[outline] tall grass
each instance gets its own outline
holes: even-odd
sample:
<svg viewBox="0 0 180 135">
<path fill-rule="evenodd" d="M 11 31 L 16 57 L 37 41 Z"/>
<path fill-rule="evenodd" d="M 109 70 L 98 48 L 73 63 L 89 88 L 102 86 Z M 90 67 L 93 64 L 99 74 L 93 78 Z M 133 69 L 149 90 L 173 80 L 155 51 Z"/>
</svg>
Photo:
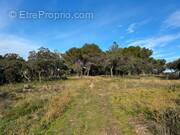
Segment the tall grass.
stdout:
<svg viewBox="0 0 180 135">
<path fill-rule="evenodd" d="M 118 91 L 114 91 L 110 99 L 111 102 L 115 109 L 115 113 L 117 109 L 118 108 L 131 118 L 137 117 L 140 121 L 144 121 L 143 122 L 153 134 L 164 135 L 179 135 L 180 133 L 180 114 L 179 107 L 180 109 L 178 102 L 180 98 L 180 82 L 178 81 L 160 80 L 156 78 L 148 79 L 149 78 L 144 79 L 144 78 L 139 80 L 133 79 L 128 79 L 124 80 L 123 78 L 119 84 L 121 88 L 121 91 L 117 92 Z M 116 113 L 116 115 L 120 115 L 122 114 Z M 115 80 L 119 82 L 119 79 Z M 114 82 L 111 83 L 114 84 Z"/>
<path fill-rule="evenodd" d="M 138 134 L 135 129 L 139 126 L 156 135 L 179 135 L 180 131 L 180 81 L 176 80 L 163 80 L 153 77 L 125 77 L 121 78 L 117 77 L 113 78 L 105 77 L 88 77 L 86 78 L 71 78 L 65 81 L 55 81 L 39 83 L 34 82 L 28 84 L 32 86 L 33 91 L 29 92 L 24 92 L 22 91 L 24 84 L 13 84 L 5 85 L 0 87 L 0 135 L 12 135 L 16 134 L 20 135 L 33 134 L 51 134 L 51 131 L 57 128 L 61 129 L 62 133 L 69 134 L 100 134 L 102 133 L 110 135 L 111 133 L 121 133 L 125 135 L 131 135 Z"/>
</svg>

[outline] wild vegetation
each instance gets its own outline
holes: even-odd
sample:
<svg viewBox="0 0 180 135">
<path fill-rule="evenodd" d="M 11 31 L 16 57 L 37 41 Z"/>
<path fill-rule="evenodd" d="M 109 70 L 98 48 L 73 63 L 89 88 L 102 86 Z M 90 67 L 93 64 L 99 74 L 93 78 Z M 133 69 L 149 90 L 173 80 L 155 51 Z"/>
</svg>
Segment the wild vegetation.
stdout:
<svg viewBox="0 0 180 135">
<path fill-rule="evenodd" d="M 173 79 L 179 79 L 180 75 L 180 59 L 169 63 L 162 59 L 156 59 L 152 57 L 153 51 L 149 49 L 136 46 L 132 46 L 125 48 L 120 48 L 115 41 L 108 51 L 103 51 L 95 44 L 86 44 L 80 48 L 72 48 L 62 54 L 56 51 L 51 51 L 47 48 L 40 48 L 39 50 L 29 52 L 28 60 L 25 60 L 17 54 L 11 53 L 0 57 L 0 91 L 0 135 L 52 134 L 69 135 L 153 135 L 179 135 L 180 131 L 180 81 L 176 80 L 164 79 L 162 74 L 165 69 L 169 69 L 173 71 Z"/>
<path fill-rule="evenodd" d="M 80 48 L 72 48 L 67 51 L 63 54 L 56 51 L 52 52 L 47 48 L 41 48 L 37 51 L 33 51 L 29 52 L 28 60 L 25 60 L 17 54 L 11 53 L 3 55 L 5 56 L 0 56 L 0 84 L 16 82 L 28 82 L 38 80 L 40 81 L 45 80 L 66 79 L 67 75 L 72 75 L 77 74 L 80 76 L 85 75 L 89 76 L 90 75 L 103 75 L 120 76 L 129 75 L 152 74 L 161 74 L 166 68 L 166 61 L 163 59 L 156 59 L 152 57 L 153 51 L 146 48 L 142 48 L 138 46 L 131 46 L 126 48 L 122 48 L 118 46 L 115 41 L 108 51 L 102 51 L 97 44 L 86 44 Z M 173 63 L 168 64 L 169 68 L 174 70 L 179 71 L 179 59 Z"/>
<path fill-rule="evenodd" d="M 24 91 L 24 83 L 4 85 L 0 87 L 0 135 L 42 134 L 79 135 L 149 135 L 153 134 L 164 135 L 179 135 L 180 131 L 180 82 L 177 80 L 164 80 L 154 77 L 128 76 L 130 77 L 85 77 L 81 78 L 77 77 L 71 77 L 67 80 L 44 82 L 40 83 L 36 82 L 30 82 L 25 85 L 30 85 L 25 89 L 31 89 L 31 91 Z"/>
</svg>

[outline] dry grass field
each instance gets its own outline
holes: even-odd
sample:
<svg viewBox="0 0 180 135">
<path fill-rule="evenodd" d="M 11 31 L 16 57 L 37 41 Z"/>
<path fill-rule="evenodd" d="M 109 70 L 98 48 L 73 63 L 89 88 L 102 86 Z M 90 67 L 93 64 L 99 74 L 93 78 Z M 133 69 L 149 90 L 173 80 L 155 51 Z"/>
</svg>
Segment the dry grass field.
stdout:
<svg viewBox="0 0 180 135">
<path fill-rule="evenodd" d="M 122 78 L 118 77 L 111 78 L 107 77 L 88 77 L 80 78 L 72 77 L 67 80 L 61 81 L 52 81 L 39 83 L 35 82 L 27 84 L 19 83 L 21 84 L 12 84 L 0 86 L 0 135 L 38 135 L 42 134 L 53 135 L 154 135 L 180 135 L 180 80 L 163 80 L 153 77 L 126 77 Z M 25 84 L 29 87 L 24 90 Z"/>
</svg>

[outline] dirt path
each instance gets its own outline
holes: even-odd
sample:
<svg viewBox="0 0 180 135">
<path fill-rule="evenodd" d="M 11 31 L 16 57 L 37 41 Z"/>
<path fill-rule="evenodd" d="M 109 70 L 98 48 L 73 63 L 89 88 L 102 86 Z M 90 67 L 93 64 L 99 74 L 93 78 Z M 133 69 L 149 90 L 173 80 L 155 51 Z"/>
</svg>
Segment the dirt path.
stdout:
<svg viewBox="0 0 180 135">
<path fill-rule="evenodd" d="M 118 122 L 111 112 L 111 108 L 109 103 L 108 102 L 108 97 L 106 89 L 103 88 L 101 83 L 99 83 L 98 79 L 93 78 L 88 80 L 87 79 L 87 84 L 82 89 L 78 90 L 78 97 L 75 98 L 72 103 L 70 107 L 66 113 L 63 117 L 63 118 L 58 119 L 53 123 L 51 127 L 48 131 L 47 133 L 49 134 L 56 133 L 54 134 L 72 135 L 70 134 L 79 135 L 122 135 L 118 127 Z"/>
</svg>

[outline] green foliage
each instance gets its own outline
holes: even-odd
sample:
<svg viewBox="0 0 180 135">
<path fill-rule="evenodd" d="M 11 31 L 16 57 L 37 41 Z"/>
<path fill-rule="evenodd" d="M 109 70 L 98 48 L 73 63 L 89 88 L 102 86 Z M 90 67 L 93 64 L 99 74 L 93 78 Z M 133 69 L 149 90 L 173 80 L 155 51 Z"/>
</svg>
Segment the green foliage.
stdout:
<svg viewBox="0 0 180 135">
<path fill-rule="evenodd" d="M 89 74 L 93 75 L 97 75 L 101 73 L 100 72 L 99 70 L 101 66 L 101 62 L 103 58 L 102 57 L 103 53 L 101 49 L 95 44 L 86 44 L 81 48 L 72 48 L 65 53 L 64 57 L 66 61 L 69 65 L 72 70 L 80 75 L 84 74 L 85 75 L 89 75 Z"/>
<path fill-rule="evenodd" d="M 97 46 L 99 45 L 93 44 L 86 44 L 81 48 L 83 63 L 85 69 L 85 73 L 83 74 L 89 75 L 91 71 L 92 76 L 93 75 L 95 75 L 99 74 L 98 72 L 95 74 L 93 74 L 93 70 L 101 65 L 100 64 L 100 63 L 102 59 L 102 53 L 103 53 L 101 49 Z"/>
<path fill-rule="evenodd" d="M 110 74 L 111 76 L 115 75 L 140 74 L 151 74 L 153 73 L 158 74 L 162 73 L 165 69 L 164 64 L 165 66 L 165 60 L 157 60 L 151 57 L 153 51 L 146 48 L 142 48 L 138 46 L 132 46 L 125 48 L 119 48 L 119 45 L 115 42 L 114 41 L 111 47 L 108 51 L 104 52 L 95 44 L 86 44 L 81 48 L 72 48 L 65 53 L 64 58 L 71 68 L 71 72 L 72 70 L 80 75 L 84 74 L 85 75 L 98 75 L 102 74 L 105 75 Z"/>
<path fill-rule="evenodd" d="M 31 80 L 32 79 L 39 79 L 40 82 L 42 79 L 46 80 L 57 79 L 55 78 L 60 78 L 65 74 L 65 70 L 67 70 L 67 66 L 66 66 L 62 57 L 61 54 L 55 52 L 51 52 L 49 49 L 45 48 L 40 48 L 37 53 L 34 51 L 30 52 L 30 54 L 28 58 L 28 63 L 30 75 Z"/>
<path fill-rule="evenodd" d="M 152 50 L 146 49 L 147 48 L 142 48 L 138 46 L 131 46 L 127 48 L 124 48 L 122 52 L 124 54 L 122 55 L 136 57 L 137 58 L 141 58 L 145 59 L 150 57 L 152 54 L 153 53 Z"/>
<path fill-rule="evenodd" d="M 69 68 L 70 69 L 71 69 L 70 73 L 74 73 L 75 72 L 79 74 L 80 76 L 83 68 L 82 58 L 81 51 L 79 48 L 72 48 L 67 51 L 66 52 L 63 56 Z"/>
<path fill-rule="evenodd" d="M 169 74 L 169 79 L 179 79 L 180 77 L 180 58 L 172 62 L 167 63 L 167 65 L 166 65 L 168 69 L 173 70 L 171 71 L 175 71 L 173 73 Z"/>
<path fill-rule="evenodd" d="M 66 74 L 77 74 L 80 76 L 85 75 L 89 76 L 90 75 L 112 75 L 110 76 L 117 75 L 115 76 L 122 75 L 120 76 L 129 75 L 150 74 L 154 73 L 157 74 L 161 74 L 165 70 L 165 66 L 166 61 L 162 59 L 157 60 L 151 57 L 153 52 L 149 49 L 145 48 L 142 48 L 138 46 L 132 46 L 124 48 L 120 48 L 116 42 L 114 42 L 109 50 L 104 52 L 100 49 L 98 45 L 94 44 L 85 44 L 80 48 L 72 48 L 67 51 L 63 54 L 61 54 L 58 52 L 53 52 L 46 48 L 41 47 L 37 51 L 33 51 L 29 52 L 28 60 L 26 61 L 17 54 L 7 54 L 3 56 L 0 56 L 0 84 L 7 83 L 38 80 L 41 82 L 43 80 L 50 80 L 66 78 Z M 171 63 L 169 67 L 175 70 L 179 70 L 179 62 L 178 60 L 172 63 Z"/>
<path fill-rule="evenodd" d="M 167 67 L 170 69 L 172 69 L 176 71 L 180 71 L 180 59 L 178 59 L 174 61 L 167 64 Z"/>
<path fill-rule="evenodd" d="M 17 82 L 21 82 L 23 79 L 23 71 L 26 63 L 25 62 L 18 54 L 8 54 L 4 55 L 4 57 L 0 59 L 0 83 L 6 82 L 8 83 Z"/>
</svg>

